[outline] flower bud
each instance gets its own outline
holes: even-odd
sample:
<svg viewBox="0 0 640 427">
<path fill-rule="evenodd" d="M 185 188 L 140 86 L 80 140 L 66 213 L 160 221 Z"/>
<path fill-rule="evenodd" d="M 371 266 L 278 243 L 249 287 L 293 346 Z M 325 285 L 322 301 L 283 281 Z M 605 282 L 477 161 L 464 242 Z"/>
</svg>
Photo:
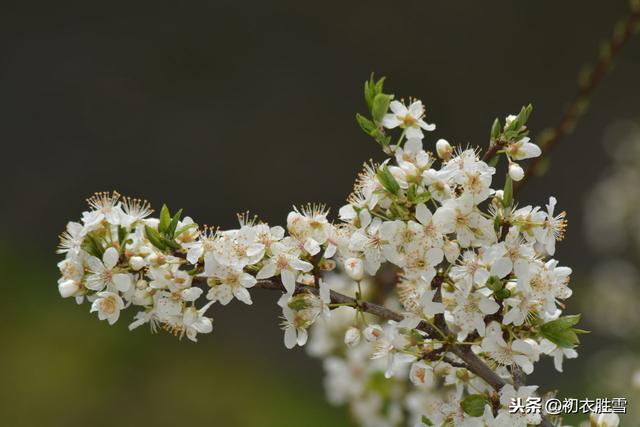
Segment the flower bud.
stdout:
<svg viewBox="0 0 640 427">
<path fill-rule="evenodd" d="M 507 115 L 505 119 L 505 127 L 509 126 L 517 117 L 516 115 Z"/>
<path fill-rule="evenodd" d="M 591 425 L 595 427 L 618 427 L 620 422 L 618 415 L 613 413 L 605 413 L 601 414 L 595 413 L 590 413 L 590 419 Z"/>
<path fill-rule="evenodd" d="M 74 295 L 80 288 L 78 282 L 74 280 L 66 280 L 58 283 L 58 288 L 60 295 L 64 298 L 70 297 Z"/>
<path fill-rule="evenodd" d="M 359 328 L 352 326 L 345 332 L 344 341 L 345 344 L 349 347 L 353 347 L 357 345 L 360 341 L 361 337 L 361 333 Z"/>
<path fill-rule="evenodd" d="M 450 144 L 444 139 L 439 139 L 436 143 L 436 151 L 439 158 L 446 161 L 450 159 L 452 155 L 453 150 Z"/>
<path fill-rule="evenodd" d="M 524 171 L 521 166 L 516 163 L 510 163 L 508 171 L 509 175 L 513 181 L 519 181 L 523 179 L 524 175 Z"/>
<path fill-rule="evenodd" d="M 141 257 L 138 256 L 134 256 L 129 259 L 129 265 L 131 266 L 133 270 L 138 271 L 143 268 L 146 264 L 145 260 Z"/>
<path fill-rule="evenodd" d="M 351 279 L 355 281 L 359 281 L 363 279 L 364 273 L 364 266 L 362 260 L 358 258 L 350 258 L 345 261 L 345 270 L 347 274 Z"/>
</svg>

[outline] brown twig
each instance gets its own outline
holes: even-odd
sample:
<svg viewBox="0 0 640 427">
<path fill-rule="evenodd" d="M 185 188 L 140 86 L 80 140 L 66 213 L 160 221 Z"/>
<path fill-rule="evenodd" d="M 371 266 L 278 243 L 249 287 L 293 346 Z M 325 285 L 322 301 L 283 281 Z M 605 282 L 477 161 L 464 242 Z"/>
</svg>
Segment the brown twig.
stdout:
<svg viewBox="0 0 640 427">
<path fill-rule="evenodd" d="M 640 23 L 640 5 L 636 2 L 631 4 L 631 11 L 627 17 L 621 24 L 617 25 L 612 37 L 604 47 L 599 59 L 589 74 L 579 82 L 579 90 L 564 112 L 558 124 L 548 132 L 546 137 L 540 143 L 543 155 L 532 160 L 528 167 L 523 179 L 514 185 L 514 192 L 521 189 L 532 175 L 537 175 L 542 172 L 545 156 L 557 145 L 561 139 L 572 132 L 580 118 L 585 113 L 589 99 L 596 87 L 600 83 L 610 70 L 614 60 L 622 48 L 638 30 Z"/>
<path fill-rule="evenodd" d="M 498 392 L 507 382 L 499 376 L 490 368 L 467 346 L 461 346 L 454 343 L 447 345 L 447 351 L 453 353 L 465 363 L 464 366 L 456 362 L 453 366 L 464 367 L 485 381 Z M 331 290 L 331 302 L 335 304 L 348 304 L 356 306 L 363 311 L 383 319 L 393 320 L 398 322 L 404 319 L 403 315 L 380 305 L 356 299 Z M 255 288 L 285 291 L 284 286 L 278 277 L 270 279 L 260 280 L 255 284 Z M 424 332 L 431 338 L 441 338 L 438 332 L 430 325 L 422 320 L 416 329 Z M 306 292 L 310 292 L 317 295 L 319 291 L 318 287 L 299 284 L 296 284 L 296 293 Z M 201 285 L 206 284 L 206 278 L 202 277 L 194 277 L 194 284 Z M 546 427 L 552 427 L 552 425 L 548 420 L 544 419 L 540 425 Z"/>
</svg>

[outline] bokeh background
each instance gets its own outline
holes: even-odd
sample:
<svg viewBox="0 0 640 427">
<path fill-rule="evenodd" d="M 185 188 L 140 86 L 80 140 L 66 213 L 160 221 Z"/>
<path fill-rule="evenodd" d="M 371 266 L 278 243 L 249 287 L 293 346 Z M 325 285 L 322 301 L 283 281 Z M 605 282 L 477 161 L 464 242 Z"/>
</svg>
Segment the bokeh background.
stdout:
<svg viewBox="0 0 640 427">
<path fill-rule="evenodd" d="M 439 127 L 424 142 L 445 136 L 450 142 L 486 146 L 492 119 L 514 112 L 530 101 L 535 107 L 529 126 L 535 131 L 556 124 L 565 105 L 575 93 L 578 70 L 597 56 L 598 46 L 628 9 L 626 1 L 589 2 L 577 1 L 498 1 L 242 2 L 234 1 L 129 3 L 65 2 L 2 2 L 0 9 L 0 178 L 4 188 L 0 204 L 0 278 L 0 424 L 10 426 L 157 426 L 188 425 L 237 427 L 349 426 L 347 411 L 329 406 L 323 397 L 321 364 L 298 350 L 284 350 L 274 294 L 254 292 L 254 307 L 235 304 L 213 311 L 215 333 L 202 337 L 197 345 L 163 335 L 151 336 L 144 327 L 129 334 L 123 321 L 110 328 L 82 307 L 58 297 L 55 249 L 59 232 L 84 209 L 84 199 L 96 190 L 112 190 L 185 209 L 197 222 L 229 227 L 235 225 L 235 212 L 250 210 L 271 223 L 283 222 L 292 204 L 319 200 L 337 209 L 342 204 L 363 161 L 383 158 L 376 145 L 363 135 L 354 121 L 354 112 L 363 110 L 362 83 L 372 71 L 388 77 L 387 89 L 400 96 L 417 96 L 426 103 L 428 119 Z M 593 270 L 607 255 L 595 247 L 584 224 L 587 211 L 606 208 L 586 201 L 614 164 L 606 134 L 614 122 L 640 120 L 640 37 L 623 49 L 614 69 L 595 92 L 590 109 L 574 133 L 554 151 L 548 174 L 532 181 L 520 195 L 521 204 L 542 204 L 553 193 L 571 222 L 565 241 L 558 246 L 557 257 L 576 272 L 568 312 L 583 311 L 586 326 L 597 331 L 584 337 L 579 359 L 565 362 L 565 375 L 556 375 L 551 363 L 542 363 L 532 381 L 571 397 L 629 397 L 631 410 L 640 401 L 632 380 L 639 367 L 637 334 L 615 334 L 593 327 L 605 321 L 596 312 L 617 310 L 618 304 L 579 296 L 604 287 Z M 639 283 L 623 274 L 628 283 L 631 314 L 637 311 Z M 612 189 L 625 193 L 640 186 L 633 178 Z M 631 331 L 640 326 L 637 315 L 621 322 Z M 639 425 L 632 415 L 622 425 Z"/>
</svg>

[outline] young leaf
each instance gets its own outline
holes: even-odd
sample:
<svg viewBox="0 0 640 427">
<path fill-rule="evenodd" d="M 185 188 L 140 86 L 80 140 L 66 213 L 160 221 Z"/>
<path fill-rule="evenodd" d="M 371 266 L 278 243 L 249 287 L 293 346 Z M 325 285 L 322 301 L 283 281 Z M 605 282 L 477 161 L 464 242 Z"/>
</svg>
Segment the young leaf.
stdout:
<svg viewBox="0 0 640 427">
<path fill-rule="evenodd" d="M 375 97 L 373 101 L 372 110 L 372 114 L 373 118 L 376 123 L 380 123 L 385 114 L 387 113 L 392 96 L 387 94 L 379 93 Z"/>
<path fill-rule="evenodd" d="M 89 233 L 84 239 L 81 245 L 82 249 L 94 256 L 98 258 L 102 258 L 105 250 L 100 241 L 93 233 Z"/>
<path fill-rule="evenodd" d="M 493 141 L 497 140 L 500 135 L 501 131 L 501 126 L 500 122 L 498 118 L 496 118 L 493 123 L 492 125 L 491 132 L 491 140 Z"/>
<path fill-rule="evenodd" d="M 374 137 L 374 138 L 383 148 L 389 145 L 391 138 L 389 135 L 386 135 L 381 131 L 377 128 L 374 131 L 372 136 Z"/>
<path fill-rule="evenodd" d="M 421 418 L 421 422 L 427 426 L 434 426 L 433 422 L 430 419 L 423 415 Z"/>
<path fill-rule="evenodd" d="M 400 192 L 400 187 L 394 176 L 391 173 L 386 165 L 378 169 L 377 176 L 385 190 L 392 194 L 396 195 Z"/>
<path fill-rule="evenodd" d="M 166 237 L 172 240 L 175 236 L 175 231 L 183 211 L 181 208 L 173 217 L 170 222 L 165 233 Z"/>
<path fill-rule="evenodd" d="M 581 315 L 577 314 L 578 315 L 570 315 L 564 316 L 552 321 L 548 322 L 544 325 L 548 330 L 560 330 L 567 329 L 575 325 L 579 322 Z"/>
<path fill-rule="evenodd" d="M 571 329 L 560 330 L 554 331 L 550 331 L 544 330 L 544 324 L 541 328 L 541 333 L 543 337 L 554 343 L 560 347 L 567 348 L 572 348 L 579 344 L 579 340 L 575 332 Z"/>
<path fill-rule="evenodd" d="M 118 226 L 118 240 L 121 246 L 124 246 L 125 241 L 128 234 L 127 229 L 121 226 Z"/>
<path fill-rule="evenodd" d="M 145 232 L 146 236 L 151 243 L 157 248 L 163 251 L 166 250 L 166 245 L 163 240 L 163 238 L 157 230 L 145 224 Z"/>
<path fill-rule="evenodd" d="M 540 326 L 540 331 L 541 335 L 550 341 L 561 347 L 567 348 L 571 348 L 580 343 L 577 334 L 587 332 L 580 329 L 573 328 L 580 320 L 580 314 L 574 315 L 564 316 L 552 321 L 546 323 Z"/>
<path fill-rule="evenodd" d="M 180 249 L 180 245 L 171 238 L 167 238 L 167 237 L 161 235 L 160 237 L 162 241 L 162 242 L 165 246 L 174 250 L 176 250 Z"/>
<path fill-rule="evenodd" d="M 512 206 L 513 202 L 513 185 L 512 180 L 508 174 L 507 174 L 503 193 L 503 197 L 502 201 L 503 207 L 508 208 Z"/>
<path fill-rule="evenodd" d="M 504 285 L 500 278 L 496 276 L 490 276 L 487 281 L 486 284 L 487 288 L 488 288 L 493 291 L 496 292 L 503 288 Z"/>
<path fill-rule="evenodd" d="M 461 406 L 464 411 L 468 414 L 473 417 L 479 417 L 483 415 L 485 406 L 489 403 L 487 399 L 484 395 L 478 394 L 474 394 L 468 396 L 461 401 Z"/>
<path fill-rule="evenodd" d="M 368 79 L 370 80 L 365 81 L 364 86 L 364 95 L 365 103 L 366 103 L 369 110 L 371 110 L 372 103 L 375 96 L 374 89 L 371 82 L 372 78 Z"/>
<path fill-rule="evenodd" d="M 377 129 L 374 123 L 370 120 L 358 113 L 356 113 L 356 119 L 361 128 L 366 134 L 370 136 L 374 136 L 377 130 Z"/>
<path fill-rule="evenodd" d="M 168 207 L 164 203 L 161 209 L 159 220 L 158 231 L 161 233 L 165 233 L 171 221 L 171 216 Z"/>
</svg>

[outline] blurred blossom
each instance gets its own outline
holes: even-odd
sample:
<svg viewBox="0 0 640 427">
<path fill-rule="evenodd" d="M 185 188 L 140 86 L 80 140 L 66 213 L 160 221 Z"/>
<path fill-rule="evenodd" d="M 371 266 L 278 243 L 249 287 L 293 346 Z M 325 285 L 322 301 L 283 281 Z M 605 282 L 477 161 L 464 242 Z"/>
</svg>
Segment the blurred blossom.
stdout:
<svg viewBox="0 0 640 427">
<path fill-rule="evenodd" d="M 585 314 L 585 320 L 596 334 L 600 333 L 600 344 L 605 350 L 594 353 L 588 359 L 584 371 L 587 390 L 597 397 L 626 397 L 628 402 L 627 414 L 620 417 L 624 426 L 631 420 L 640 420 L 640 412 L 634 403 L 640 399 L 640 354 L 628 344 L 639 336 L 640 312 L 638 305 L 640 298 L 640 213 L 638 209 L 640 200 L 640 125 L 632 121 L 620 121 L 610 126 L 605 133 L 604 145 L 611 164 L 602 174 L 601 179 L 587 197 L 584 212 L 585 235 L 598 260 L 591 272 L 589 289 L 581 293 L 581 308 Z M 609 426 L 617 425 L 617 419 L 592 416 L 586 425 Z"/>
<path fill-rule="evenodd" d="M 640 125 L 630 121 L 622 121 L 610 126 L 605 135 L 604 142 L 606 150 L 612 161 L 612 165 L 609 170 L 605 171 L 602 178 L 588 197 L 585 209 L 585 233 L 592 247 L 598 251 L 607 254 L 615 253 L 619 255 L 628 249 L 636 252 L 640 246 L 640 216 L 636 210 L 640 203 L 640 189 L 638 185 L 640 181 Z"/>
<path fill-rule="evenodd" d="M 603 173 L 602 178 L 588 196 L 586 201 L 584 222 L 586 235 L 591 246 L 598 254 L 599 262 L 592 271 L 590 291 L 582 294 L 582 301 L 585 311 L 589 313 L 587 319 L 595 330 L 621 337 L 636 336 L 640 322 L 640 313 L 637 309 L 637 304 L 640 299 L 640 251 L 640 213 L 636 210 L 640 203 L 640 126 L 632 121 L 619 121 L 610 126 L 605 133 L 603 142 L 607 153 L 611 160 L 611 166 Z"/>
<path fill-rule="evenodd" d="M 598 264 L 592 274 L 592 282 L 589 292 L 585 292 L 582 302 L 585 306 L 583 310 L 589 313 L 585 319 L 590 327 L 605 334 L 611 334 L 621 337 L 637 336 L 640 332 L 638 328 L 640 324 L 640 310 L 638 310 L 638 301 L 640 301 L 640 274 L 636 265 L 621 259 L 615 259 Z"/>
<path fill-rule="evenodd" d="M 622 425 L 628 425 L 625 423 L 640 419 L 640 409 L 636 404 L 640 399 L 640 389 L 638 385 L 638 375 L 640 371 L 640 359 L 637 353 L 624 347 L 609 346 L 605 349 L 594 353 L 588 360 L 586 371 L 590 373 L 589 390 L 595 396 L 603 398 L 623 397 L 627 399 L 627 414 L 621 415 Z"/>
</svg>

